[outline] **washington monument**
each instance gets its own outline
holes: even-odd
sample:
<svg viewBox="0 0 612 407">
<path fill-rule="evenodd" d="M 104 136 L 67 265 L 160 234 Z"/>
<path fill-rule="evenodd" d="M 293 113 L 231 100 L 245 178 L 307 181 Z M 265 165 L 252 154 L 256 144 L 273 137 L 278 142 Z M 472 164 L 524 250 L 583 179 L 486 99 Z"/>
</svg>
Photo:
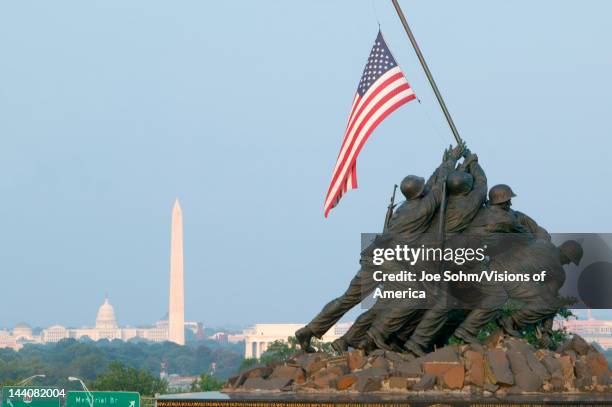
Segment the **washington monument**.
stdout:
<svg viewBox="0 0 612 407">
<path fill-rule="evenodd" d="M 168 340 L 181 345 L 185 345 L 184 330 L 184 288 L 183 265 L 183 225 L 181 208 L 177 197 L 173 209 L 172 217 L 171 240 L 170 279 L 168 329 Z"/>
</svg>

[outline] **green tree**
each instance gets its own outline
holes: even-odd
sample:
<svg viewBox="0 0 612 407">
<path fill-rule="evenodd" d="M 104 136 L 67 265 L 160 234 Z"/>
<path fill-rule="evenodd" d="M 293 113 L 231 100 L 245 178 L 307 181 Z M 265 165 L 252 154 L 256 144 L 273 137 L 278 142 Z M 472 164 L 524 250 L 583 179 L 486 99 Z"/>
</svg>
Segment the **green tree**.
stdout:
<svg viewBox="0 0 612 407">
<path fill-rule="evenodd" d="M 114 362 L 109 364 L 107 370 L 98 376 L 91 384 L 92 390 L 107 391 L 134 391 L 146 396 L 152 396 L 158 393 L 166 393 L 168 389 L 168 383 L 164 380 L 156 377 L 147 371 L 127 366 L 119 362 Z"/>
<path fill-rule="evenodd" d="M 145 369 L 157 377 L 162 362 L 167 361 L 167 371 L 184 376 L 194 376 L 208 370 L 212 363 L 216 363 L 216 377 L 224 379 L 235 373 L 241 363 L 244 343 L 225 346 L 213 341 L 197 342 L 182 346 L 167 342 L 161 343 L 111 341 L 103 340 L 96 342 L 83 342 L 72 339 L 66 339 L 56 343 L 44 344 L 28 344 L 18 351 L 10 349 L 0 348 L 0 383 L 17 382 L 27 377 L 38 374 L 45 374 L 47 378 L 35 380 L 37 384 L 70 388 L 76 385 L 67 380 L 68 376 L 80 377 L 88 383 L 92 382 L 107 369 L 109 363 L 119 362 L 137 369 Z"/>
<path fill-rule="evenodd" d="M 239 372 L 241 372 L 250 368 L 258 364 L 259 360 L 256 358 L 246 358 L 244 359 L 243 359 L 239 367 Z"/>
<path fill-rule="evenodd" d="M 260 362 L 264 364 L 270 364 L 286 360 L 288 358 L 297 350 L 297 342 L 290 339 L 289 343 L 282 341 L 275 341 L 269 345 L 266 351 L 262 354 L 260 358 Z"/>
<path fill-rule="evenodd" d="M 267 350 L 263 353 L 259 359 L 253 358 L 247 358 L 243 359 L 239 367 L 238 371 L 241 372 L 250 368 L 258 364 L 268 365 L 284 361 L 292 357 L 295 353 L 299 351 L 299 344 L 296 337 L 289 337 L 287 342 L 283 341 L 275 341 L 268 346 Z M 312 346 L 319 352 L 330 354 L 334 354 L 335 352 L 329 343 L 314 339 L 312 342 Z"/>
<path fill-rule="evenodd" d="M 191 386 L 191 391 L 199 391 L 203 392 L 208 391 L 216 391 L 222 389 L 224 384 L 223 380 L 218 379 L 212 375 L 207 373 L 203 373 Z"/>
</svg>

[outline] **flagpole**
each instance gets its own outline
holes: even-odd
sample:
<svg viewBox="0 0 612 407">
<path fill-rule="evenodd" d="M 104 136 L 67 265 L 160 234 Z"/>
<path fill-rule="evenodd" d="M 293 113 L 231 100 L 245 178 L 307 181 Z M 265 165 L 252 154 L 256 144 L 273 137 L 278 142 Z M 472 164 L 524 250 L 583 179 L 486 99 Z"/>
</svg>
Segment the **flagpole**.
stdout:
<svg viewBox="0 0 612 407">
<path fill-rule="evenodd" d="M 421 51 L 403 12 L 397 0 L 391 0 L 396 10 L 404 28 L 411 42 L 419 60 L 432 87 L 441 108 L 444 114 L 454 136 L 458 144 L 462 142 L 461 138 L 448 109 L 432 75 Z"/>
</svg>

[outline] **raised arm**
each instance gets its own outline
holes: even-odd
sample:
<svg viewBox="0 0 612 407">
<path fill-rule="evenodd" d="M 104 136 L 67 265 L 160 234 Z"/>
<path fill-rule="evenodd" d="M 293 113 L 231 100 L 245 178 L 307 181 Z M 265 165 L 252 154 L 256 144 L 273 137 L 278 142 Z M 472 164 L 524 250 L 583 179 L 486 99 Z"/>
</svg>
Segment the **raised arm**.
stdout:
<svg viewBox="0 0 612 407">
<path fill-rule="evenodd" d="M 474 183 L 472 191 L 469 194 L 470 198 L 484 203 L 488 191 L 487 178 L 485 172 L 479 164 L 478 160 L 478 156 L 469 152 L 464 162 L 464 165 L 467 161 L 466 172 L 470 173 L 474 179 Z"/>
<path fill-rule="evenodd" d="M 441 181 L 446 179 L 447 175 L 454 169 L 458 160 L 462 155 L 465 149 L 465 144 L 461 143 L 454 148 L 450 147 L 444 151 L 442 162 L 439 167 L 435 170 L 426 183 L 426 186 L 432 191 L 436 185 L 441 185 Z"/>
</svg>

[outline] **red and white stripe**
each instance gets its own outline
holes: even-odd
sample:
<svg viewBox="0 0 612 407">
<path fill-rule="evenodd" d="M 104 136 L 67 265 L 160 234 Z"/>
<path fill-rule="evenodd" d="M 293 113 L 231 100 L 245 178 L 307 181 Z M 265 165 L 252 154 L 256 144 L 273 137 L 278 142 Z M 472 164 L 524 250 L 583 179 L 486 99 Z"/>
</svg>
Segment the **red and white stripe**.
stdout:
<svg viewBox="0 0 612 407">
<path fill-rule="evenodd" d="M 372 84 L 362 98 L 357 92 L 353 102 L 341 149 L 338 156 L 324 205 L 324 213 L 326 218 L 331 209 L 335 207 L 341 198 L 349 189 L 357 189 L 356 160 L 363 146 L 374 129 L 389 115 L 401 106 L 415 99 L 416 95 L 410 86 L 400 68 L 397 66 L 381 76 L 377 81 Z"/>
</svg>

